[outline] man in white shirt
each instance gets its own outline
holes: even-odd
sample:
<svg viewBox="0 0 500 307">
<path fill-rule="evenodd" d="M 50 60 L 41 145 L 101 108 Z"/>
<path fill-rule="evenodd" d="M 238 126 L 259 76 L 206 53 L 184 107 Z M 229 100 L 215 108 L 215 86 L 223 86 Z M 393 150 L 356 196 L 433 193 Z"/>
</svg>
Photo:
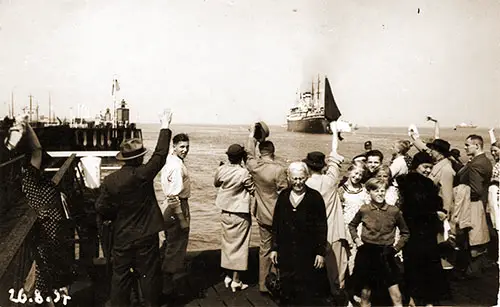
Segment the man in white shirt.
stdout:
<svg viewBox="0 0 500 307">
<path fill-rule="evenodd" d="M 165 277 L 163 289 L 163 293 L 167 295 L 171 294 L 173 290 L 173 278 L 175 273 L 180 273 L 184 268 L 184 261 L 186 253 L 189 235 L 190 215 L 189 211 L 188 199 L 190 196 L 190 181 L 186 166 L 183 161 L 189 151 L 189 139 L 188 135 L 181 133 L 173 137 L 173 152 L 167 157 L 167 161 L 161 172 L 161 183 L 165 198 L 163 202 L 160 206 L 165 223 L 164 235 L 160 235 L 160 243 L 164 243 L 165 235 L 168 241 L 166 245 L 162 267 Z"/>
</svg>

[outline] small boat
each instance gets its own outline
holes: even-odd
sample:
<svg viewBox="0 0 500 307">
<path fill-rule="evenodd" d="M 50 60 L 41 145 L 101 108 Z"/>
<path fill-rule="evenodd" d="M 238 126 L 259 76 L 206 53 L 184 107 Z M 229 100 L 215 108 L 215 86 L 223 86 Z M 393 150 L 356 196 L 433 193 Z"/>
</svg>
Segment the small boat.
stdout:
<svg viewBox="0 0 500 307">
<path fill-rule="evenodd" d="M 467 124 L 465 123 L 460 123 L 462 124 L 455 125 L 454 130 L 459 129 L 473 129 L 477 128 L 477 125 L 473 125 L 472 123 Z"/>
</svg>

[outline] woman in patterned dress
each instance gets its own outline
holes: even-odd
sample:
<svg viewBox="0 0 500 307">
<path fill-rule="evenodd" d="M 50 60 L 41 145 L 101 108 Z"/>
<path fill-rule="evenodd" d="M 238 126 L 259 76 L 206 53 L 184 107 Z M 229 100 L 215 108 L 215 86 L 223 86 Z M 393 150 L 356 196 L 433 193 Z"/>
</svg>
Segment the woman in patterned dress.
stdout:
<svg viewBox="0 0 500 307">
<path fill-rule="evenodd" d="M 72 234 L 63 209 L 60 194 L 51 180 L 45 177 L 43 170 L 51 156 L 43 152 L 39 141 L 34 131 L 26 121 L 16 122 L 10 129 L 4 143 L 10 151 L 15 149 L 18 153 L 26 155 L 26 162 L 23 166 L 22 188 L 29 205 L 36 213 L 37 217 L 33 231 L 34 237 L 36 268 L 35 291 L 45 300 L 49 297 L 55 298 L 54 291 L 69 285 L 74 277 L 73 264 Z M 50 301 L 48 307 L 54 304 Z"/>
</svg>

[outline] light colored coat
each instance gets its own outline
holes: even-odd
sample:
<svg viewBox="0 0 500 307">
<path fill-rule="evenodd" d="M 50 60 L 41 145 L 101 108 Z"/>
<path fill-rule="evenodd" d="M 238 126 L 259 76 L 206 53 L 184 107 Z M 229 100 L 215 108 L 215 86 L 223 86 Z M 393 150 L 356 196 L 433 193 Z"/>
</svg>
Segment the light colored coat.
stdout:
<svg viewBox="0 0 500 307">
<path fill-rule="evenodd" d="M 272 225 L 274 209 L 279 193 L 284 189 L 288 187 L 288 183 L 286 174 L 285 167 L 267 157 L 260 158 L 256 156 L 256 140 L 253 138 L 249 138 L 247 145 L 245 149 L 247 153 L 248 157 L 246 165 L 254 181 L 255 187 L 255 196 L 257 209 L 256 218 L 259 224 L 268 225 L 268 226 Z"/>
<path fill-rule="evenodd" d="M 221 210 L 234 213 L 250 213 L 250 194 L 253 194 L 255 187 L 252 178 L 247 170 L 240 165 L 230 164 L 223 165 L 218 168 L 215 175 L 214 182 L 215 187 L 219 187 L 216 200 L 216 206 L 220 208 Z"/>
<path fill-rule="evenodd" d="M 337 188 L 339 180 L 339 168 L 342 161 L 336 160 L 332 154 L 327 159 L 327 170 L 325 174 L 314 174 L 306 181 L 306 185 L 320 193 L 325 203 L 327 222 L 327 238 L 328 244 L 325 259 L 327 273 L 330 283 L 330 288 L 333 295 L 337 290 L 337 288 L 344 288 L 345 276 L 347 268 L 348 255 L 342 240 L 346 240 L 346 230 L 344 226 L 344 218 L 342 210 L 342 205 Z"/>
<path fill-rule="evenodd" d="M 440 161 L 434 165 L 429 177 L 439 188 L 439 195 L 443 201 L 443 208 L 449 213 L 453 205 L 453 179 L 455 175 L 455 171 L 453 170 L 451 162 L 445 158 Z"/>
<path fill-rule="evenodd" d="M 326 173 L 322 175 L 314 174 L 305 182 L 309 187 L 318 191 L 322 196 L 325 202 L 326 211 L 328 228 L 327 236 L 327 240 L 330 244 L 342 239 L 346 239 L 346 231 L 344 227 L 344 217 L 342 211 L 342 206 L 337 188 L 339 180 L 339 166 L 341 162 L 335 159 L 330 155 L 327 159 L 327 165 L 328 167 Z"/>
<path fill-rule="evenodd" d="M 454 190 L 455 205 L 450 220 L 451 231 L 456 234 L 456 229 L 458 228 L 462 229 L 470 227 L 472 231 L 469 231 L 469 242 L 470 246 L 474 246 L 484 244 L 490 241 L 489 233 L 482 201 L 471 201 L 471 187 L 464 184 L 459 184 Z"/>
</svg>

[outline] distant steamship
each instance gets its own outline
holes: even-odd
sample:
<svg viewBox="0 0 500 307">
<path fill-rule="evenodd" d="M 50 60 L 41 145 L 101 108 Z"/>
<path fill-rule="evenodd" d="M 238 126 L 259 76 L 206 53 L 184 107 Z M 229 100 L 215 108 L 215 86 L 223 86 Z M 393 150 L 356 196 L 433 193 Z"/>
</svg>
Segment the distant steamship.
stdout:
<svg viewBox="0 0 500 307">
<path fill-rule="evenodd" d="M 325 77 L 325 83 L 324 92 L 320 92 L 320 79 L 318 75 L 317 88 L 313 81 L 311 85 L 311 91 L 299 93 L 298 100 L 295 107 L 291 108 L 287 117 L 287 131 L 319 134 L 332 133 L 329 124 L 331 121 L 338 120 L 341 115 L 340 111 L 336 103 L 327 77 Z M 357 128 L 354 124 L 349 124 L 352 130 L 356 130 Z"/>
</svg>

